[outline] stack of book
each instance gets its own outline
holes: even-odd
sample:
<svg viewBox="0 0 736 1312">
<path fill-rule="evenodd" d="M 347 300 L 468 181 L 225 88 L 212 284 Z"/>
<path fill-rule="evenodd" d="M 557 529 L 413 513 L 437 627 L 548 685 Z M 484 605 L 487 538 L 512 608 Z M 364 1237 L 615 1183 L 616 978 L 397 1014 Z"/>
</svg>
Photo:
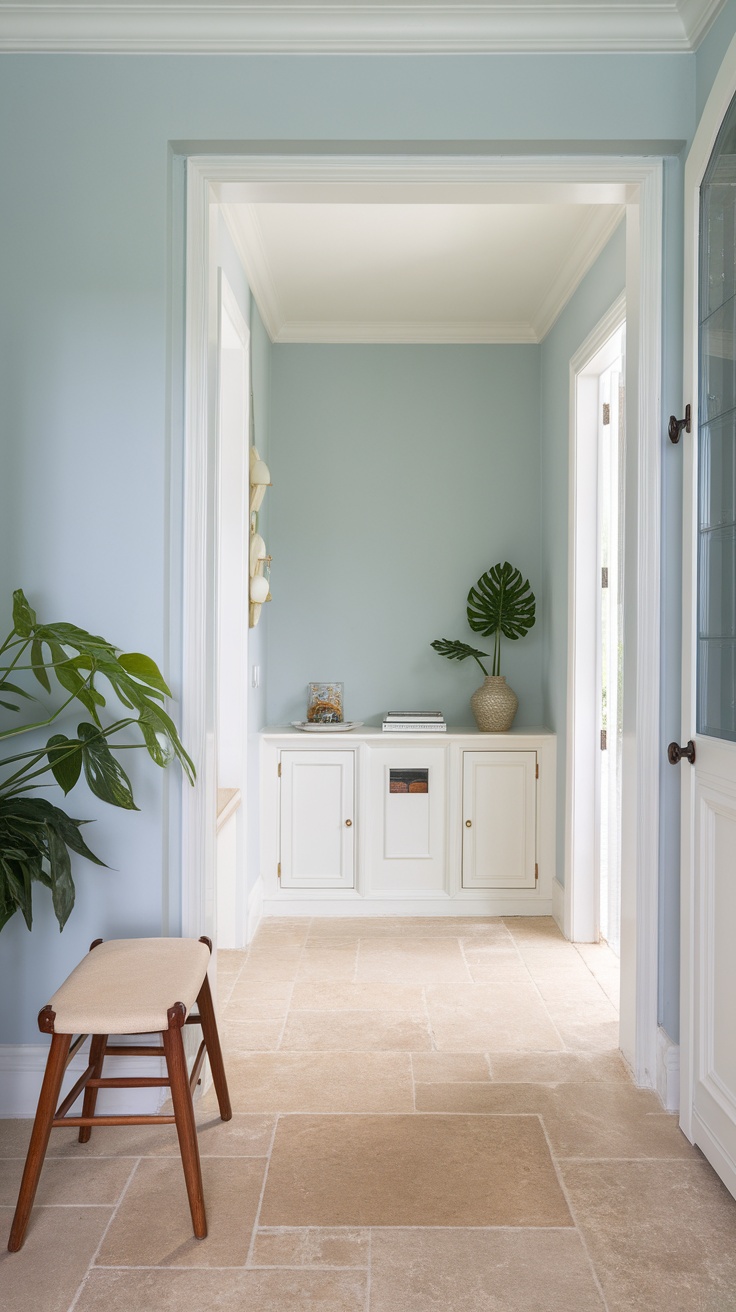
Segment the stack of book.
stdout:
<svg viewBox="0 0 736 1312">
<path fill-rule="evenodd" d="M 383 731 L 404 733 L 411 732 L 446 732 L 446 725 L 442 712 L 438 711 L 389 711 L 384 717 L 382 724 Z"/>
</svg>

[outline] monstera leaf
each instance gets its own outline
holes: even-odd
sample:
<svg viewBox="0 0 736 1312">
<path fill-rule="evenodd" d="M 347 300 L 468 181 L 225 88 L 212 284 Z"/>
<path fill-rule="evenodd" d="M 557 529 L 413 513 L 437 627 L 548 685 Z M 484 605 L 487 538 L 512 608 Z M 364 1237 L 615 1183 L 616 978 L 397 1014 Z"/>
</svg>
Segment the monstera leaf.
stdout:
<svg viewBox="0 0 736 1312">
<path fill-rule="evenodd" d="M 474 658 L 486 677 L 488 672 L 480 658 L 489 655 L 486 653 L 471 647 L 467 644 L 457 640 L 440 639 L 432 641 L 431 645 L 434 650 L 452 660 L 462 661 L 470 657 Z"/>
<path fill-rule="evenodd" d="M 528 581 L 522 577 L 521 572 L 508 562 L 495 564 L 481 577 L 470 591 L 467 600 L 467 615 L 470 628 L 486 636 L 495 636 L 493 667 L 493 674 L 500 674 L 500 634 L 511 640 L 517 640 L 525 635 L 535 623 L 535 598 Z"/>
</svg>

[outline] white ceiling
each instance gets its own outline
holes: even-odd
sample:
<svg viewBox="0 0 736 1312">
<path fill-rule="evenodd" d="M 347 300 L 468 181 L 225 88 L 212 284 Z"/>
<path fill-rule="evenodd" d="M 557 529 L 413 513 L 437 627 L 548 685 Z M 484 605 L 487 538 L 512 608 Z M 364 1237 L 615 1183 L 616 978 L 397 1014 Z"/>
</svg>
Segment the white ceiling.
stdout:
<svg viewBox="0 0 736 1312">
<path fill-rule="evenodd" d="M 267 52 L 436 52 L 624 50 L 645 51 L 689 51 L 695 48 L 726 1 L 719 0 L 480 0 L 476 3 L 446 0 L 429 3 L 419 0 L 239 0 L 137 0 L 0 0 L 0 50 Z"/>
<path fill-rule="evenodd" d="M 269 336 L 273 342 L 420 342 L 461 343 L 537 342 L 543 339 L 624 214 L 621 205 L 560 204 L 253 203 L 222 206 Z"/>
</svg>

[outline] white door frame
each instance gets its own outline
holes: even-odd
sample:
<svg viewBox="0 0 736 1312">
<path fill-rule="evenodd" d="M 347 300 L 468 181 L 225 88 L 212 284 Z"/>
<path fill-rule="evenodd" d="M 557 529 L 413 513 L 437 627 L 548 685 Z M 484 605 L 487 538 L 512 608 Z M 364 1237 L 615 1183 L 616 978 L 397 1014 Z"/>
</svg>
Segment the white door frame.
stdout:
<svg viewBox="0 0 736 1312">
<path fill-rule="evenodd" d="M 197 789 L 182 794 L 182 933 L 202 934 L 214 866 L 214 756 L 210 741 L 212 658 L 207 628 L 212 551 L 211 480 L 212 369 L 211 204 L 229 201 L 391 201 L 579 201 L 627 205 L 627 263 L 628 349 L 638 362 L 637 383 L 627 394 L 627 439 L 634 452 L 629 500 L 636 506 L 635 550 L 629 550 L 625 587 L 635 601 L 635 641 L 625 675 L 636 701 L 624 730 L 624 767 L 637 787 L 640 803 L 632 817 L 630 842 L 623 852 L 628 887 L 622 898 L 631 986 L 622 1020 L 623 1049 L 639 1083 L 654 1085 L 656 1065 L 657 997 L 657 891 L 659 843 L 660 524 L 662 161 L 650 158 L 536 157 L 190 156 L 187 162 L 186 309 L 184 467 L 182 732 L 193 753 L 199 776 Z"/>
<path fill-rule="evenodd" d="M 691 433 L 698 432 L 698 282 L 700 186 L 725 114 L 736 93 L 736 36 L 727 50 L 705 106 L 685 166 L 684 191 L 684 241 L 685 259 L 683 403 L 691 405 Z M 681 780 L 681 893 L 680 1030 L 680 1120 L 684 1133 L 693 1140 L 693 1095 L 695 1068 L 694 964 L 696 960 L 694 934 L 695 864 L 694 839 L 694 772 L 683 765 Z M 697 490 L 697 444 L 684 433 L 681 442 L 683 462 L 683 560 L 682 743 L 696 736 L 696 604 L 697 548 L 693 528 Z"/>
<path fill-rule="evenodd" d="M 568 649 L 566 806 L 564 932 L 574 942 L 594 942 L 598 940 L 599 924 L 598 892 L 594 875 L 594 855 L 597 847 L 596 804 L 600 751 L 597 735 L 600 713 L 598 644 L 600 585 L 597 563 L 598 531 L 598 442 L 589 441 L 590 432 L 599 432 L 598 375 L 585 375 L 588 367 L 626 318 L 626 293 L 618 298 L 571 359 L 569 402 L 570 423 L 568 592 L 569 602 Z"/>
</svg>

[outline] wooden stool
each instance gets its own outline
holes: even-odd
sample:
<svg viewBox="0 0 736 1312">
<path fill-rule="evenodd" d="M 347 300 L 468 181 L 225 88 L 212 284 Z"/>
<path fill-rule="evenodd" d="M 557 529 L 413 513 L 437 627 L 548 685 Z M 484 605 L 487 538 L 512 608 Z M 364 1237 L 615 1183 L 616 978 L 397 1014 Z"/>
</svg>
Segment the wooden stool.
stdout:
<svg viewBox="0 0 736 1312">
<path fill-rule="evenodd" d="M 206 1054 L 209 1059 L 222 1120 L 231 1120 L 232 1113 L 207 972 L 212 946 L 209 939 L 152 938 L 93 942 L 89 952 L 39 1014 L 39 1030 L 53 1035 L 8 1245 L 12 1253 L 22 1246 L 52 1128 L 63 1126 L 79 1127 L 79 1142 L 89 1141 L 92 1126 L 176 1124 L 195 1237 L 206 1238 L 207 1230 L 200 1161 L 192 1097 Z M 175 1115 L 94 1115 L 99 1088 L 169 1087 Z M 101 1078 L 105 1055 L 166 1056 L 168 1078 Z M 63 1077 L 69 1062 L 90 1033 L 89 1066 L 57 1109 Z M 163 1047 L 108 1045 L 108 1035 L 139 1034 L 161 1032 Z M 189 1077 L 182 1037 L 183 1025 L 200 1024 L 203 1036 Z M 83 1090 L 82 1116 L 66 1115 Z M 198 1014 L 188 1014 L 196 999 Z"/>
</svg>

